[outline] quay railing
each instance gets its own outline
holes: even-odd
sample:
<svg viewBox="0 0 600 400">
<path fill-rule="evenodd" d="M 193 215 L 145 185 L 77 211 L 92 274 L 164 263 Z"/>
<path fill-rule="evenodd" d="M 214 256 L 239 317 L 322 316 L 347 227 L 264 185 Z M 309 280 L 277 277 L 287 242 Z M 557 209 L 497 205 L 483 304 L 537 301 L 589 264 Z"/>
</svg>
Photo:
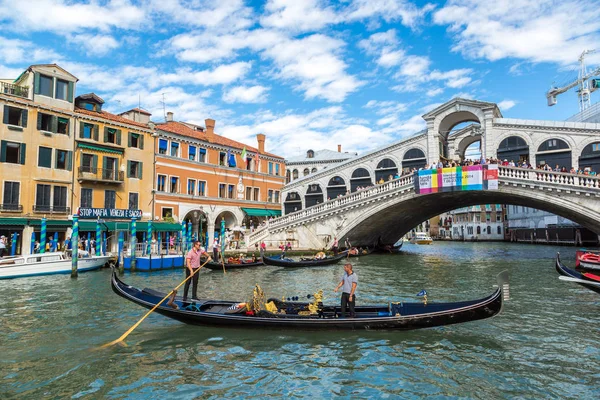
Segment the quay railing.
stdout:
<svg viewBox="0 0 600 400">
<path fill-rule="evenodd" d="M 23 211 L 23 207 L 21 204 L 5 203 L 0 203 L 0 212 L 12 212 L 16 213 L 21 212 Z"/>
<path fill-rule="evenodd" d="M 61 214 L 70 214 L 70 207 L 64 206 L 41 205 L 40 205 L 33 205 L 33 212 L 36 213 L 40 213 Z"/>
<path fill-rule="evenodd" d="M 4 82 L 0 82 L 0 93 L 12 95 L 24 98 L 28 98 L 29 92 L 29 86 L 22 86 L 8 83 Z"/>
<path fill-rule="evenodd" d="M 124 171 L 120 171 L 116 169 L 107 169 L 92 167 L 88 167 L 84 166 L 78 168 L 78 179 L 81 180 L 96 181 L 109 182 L 113 182 L 122 183 L 124 180 Z"/>
</svg>

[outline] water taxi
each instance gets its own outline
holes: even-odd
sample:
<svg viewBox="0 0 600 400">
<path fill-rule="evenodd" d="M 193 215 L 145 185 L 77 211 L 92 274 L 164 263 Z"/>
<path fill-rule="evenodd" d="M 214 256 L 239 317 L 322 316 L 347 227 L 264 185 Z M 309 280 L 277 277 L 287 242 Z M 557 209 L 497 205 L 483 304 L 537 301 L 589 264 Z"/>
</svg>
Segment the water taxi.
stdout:
<svg viewBox="0 0 600 400">
<path fill-rule="evenodd" d="M 425 245 L 429 245 L 433 243 L 433 242 L 432 238 L 425 233 L 423 232 L 418 232 L 410 239 L 410 243 L 414 244 Z"/>
<path fill-rule="evenodd" d="M 56 274 L 64 274 L 71 273 L 72 265 L 72 260 L 69 254 L 62 252 L 49 252 L 20 256 L 11 256 L 0 258 L 0 279 L 10 279 L 14 278 Z M 101 268 L 109 261 L 110 256 L 91 256 L 86 252 L 78 251 L 82 253 L 78 259 L 78 272 L 84 272 Z"/>
</svg>

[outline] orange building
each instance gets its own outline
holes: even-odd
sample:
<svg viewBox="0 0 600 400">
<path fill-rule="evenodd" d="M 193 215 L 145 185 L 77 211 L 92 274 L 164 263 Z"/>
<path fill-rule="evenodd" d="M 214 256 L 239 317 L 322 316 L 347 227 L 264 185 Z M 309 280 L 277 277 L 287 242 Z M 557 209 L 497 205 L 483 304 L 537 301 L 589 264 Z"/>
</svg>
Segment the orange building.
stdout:
<svg viewBox="0 0 600 400">
<path fill-rule="evenodd" d="M 211 240 L 220 230 L 222 217 L 233 244 L 243 246 L 243 233 L 246 228 L 257 227 L 260 222 L 269 217 L 281 215 L 280 194 L 285 181 L 285 166 L 283 158 L 265 151 L 265 134 L 257 134 L 257 148 L 220 136 L 214 132 L 215 120 L 205 119 L 205 127 L 182 122 L 173 121 L 172 113 L 168 113 L 167 122 L 156 125 L 157 138 L 155 144 L 156 159 L 155 182 L 155 220 L 191 222 L 193 235 Z"/>
</svg>

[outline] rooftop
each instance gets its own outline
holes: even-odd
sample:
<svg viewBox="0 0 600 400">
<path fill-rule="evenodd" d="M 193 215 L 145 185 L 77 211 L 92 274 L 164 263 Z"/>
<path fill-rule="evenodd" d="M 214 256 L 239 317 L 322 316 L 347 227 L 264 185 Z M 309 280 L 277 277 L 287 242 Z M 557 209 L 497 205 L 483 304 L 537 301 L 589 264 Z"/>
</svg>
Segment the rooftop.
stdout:
<svg viewBox="0 0 600 400">
<path fill-rule="evenodd" d="M 293 163 L 305 163 L 325 161 L 335 161 L 337 162 L 350 159 L 356 157 L 357 153 L 340 152 L 325 149 L 314 151 L 314 156 L 309 158 L 307 152 L 299 156 L 287 158 L 286 160 L 286 164 Z"/>
</svg>

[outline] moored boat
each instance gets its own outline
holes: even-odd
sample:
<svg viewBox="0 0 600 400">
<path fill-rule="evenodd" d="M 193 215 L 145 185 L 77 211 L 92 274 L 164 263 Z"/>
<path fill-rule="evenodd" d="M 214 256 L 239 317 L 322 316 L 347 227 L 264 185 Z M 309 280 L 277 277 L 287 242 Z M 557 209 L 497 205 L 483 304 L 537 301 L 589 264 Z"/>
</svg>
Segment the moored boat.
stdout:
<svg viewBox="0 0 600 400">
<path fill-rule="evenodd" d="M 353 247 L 354 248 L 349 249 L 348 252 L 348 256 L 352 258 L 353 257 L 359 257 L 366 256 L 370 254 L 374 251 L 374 249 L 364 248 L 366 249 Z"/>
<path fill-rule="evenodd" d="M 576 267 L 592 270 L 600 270 L 600 254 L 595 252 L 583 251 L 580 250 L 576 252 Z"/>
<path fill-rule="evenodd" d="M 403 302 L 369 306 L 357 306 L 355 318 L 347 318 L 340 316 L 340 307 L 324 305 L 319 301 L 323 298 L 317 293 L 314 303 L 289 302 L 272 299 L 265 300 L 264 294 L 257 285 L 251 301 L 247 303 L 232 301 L 210 300 L 200 300 L 192 302 L 183 302 L 182 297 L 167 299 L 165 294 L 149 289 L 139 289 L 128 285 L 119 280 L 115 270 L 112 275 L 111 284 L 113 291 L 120 296 L 146 308 L 151 309 L 156 306 L 156 312 L 168 317 L 185 323 L 197 325 L 248 327 L 267 329 L 342 330 L 366 329 L 371 330 L 404 330 L 434 327 L 479 320 L 492 317 L 500 313 L 504 302 L 508 296 L 508 272 L 504 271 L 497 276 L 498 285 L 494 292 L 488 296 L 479 299 L 445 303 Z"/>
<path fill-rule="evenodd" d="M 10 279 L 14 278 L 35 276 L 57 274 L 64 274 L 71 273 L 72 265 L 72 260 L 68 255 L 63 252 L 49 252 L 20 256 L 14 256 L 4 257 L 0 259 L 0 279 Z M 101 268 L 109 261 L 110 256 L 89 256 L 78 258 L 78 272 L 84 272 Z"/>
<path fill-rule="evenodd" d="M 309 259 L 305 258 L 300 260 L 295 260 L 287 258 L 267 257 L 263 257 L 264 264 L 283 267 L 312 267 L 330 265 L 338 263 L 341 259 L 347 258 L 347 252 L 343 252 L 335 256 L 331 256 L 323 258 L 313 258 Z"/>
<path fill-rule="evenodd" d="M 567 280 L 577 283 L 584 287 L 593 291 L 600 294 L 600 276 L 592 275 L 593 274 L 582 273 L 567 267 L 562 263 L 560 257 L 560 253 L 557 253 L 555 264 L 555 268 L 560 275 L 567 278 Z"/>
<path fill-rule="evenodd" d="M 266 265 L 261 261 L 244 260 L 238 263 L 224 263 L 224 267 L 226 270 L 235 269 L 240 269 L 261 266 Z M 206 262 L 205 267 L 212 270 L 223 270 L 223 264 L 219 262 L 211 261 L 207 263 Z M 201 262 L 204 264 L 204 261 Z"/>
<path fill-rule="evenodd" d="M 410 243 L 414 244 L 425 245 L 429 245 L 433 243 L 433 242 L 432 238 L 425 233 L 423 232 L 418 232 L 410 239 Z"/>
</svg>

